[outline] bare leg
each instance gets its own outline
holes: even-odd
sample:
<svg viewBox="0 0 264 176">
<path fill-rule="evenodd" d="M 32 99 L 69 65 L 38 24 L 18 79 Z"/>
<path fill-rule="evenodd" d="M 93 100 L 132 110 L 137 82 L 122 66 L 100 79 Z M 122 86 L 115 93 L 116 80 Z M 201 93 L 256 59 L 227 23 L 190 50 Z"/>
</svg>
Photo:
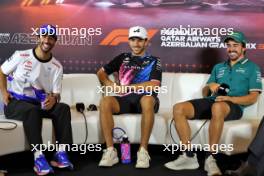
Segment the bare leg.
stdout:
<svg viewBox="0 0 264 176">
<path fill-rule="evenodd" d="M 189 102 L 182 102 L 184 103 L 179 103 L 174 105 L 173 110 L 173 117 L 175 122 L 175 126 L 180 139 L 182 143 L 187 145 L 190 141 L 191 131 L 190 127 L 188 123 L 188 119 L 190 119 L 194 117 L 194 109 L 193 105 Z"/>
<path fill-rule="evenodd" d="M 144 147 L 147 151 L 147 148 L 149 140 L 153 126 L 154 122 L 154 111 L 155 99 L 151 96 L 143 96 L 140 100 L 140 102 L 142 110 L 141 130 L 141 143 L 140 147 Z"/>
<path fill-rule="evenodd" d="M 120 107 L 118 102 L 115 97 L 108 96 L 101 98 L 100 107 L 100 122 L 103 134 L 106 142 L 107 148 L 113 146 L 113 143 L 112 130 L 114 126 L 114 123 L 112 114 L 120 111 Z"/>
<path fill-rule="evenodd" d="M 209 142 L 210 146 L 212 146 L 218 144 L 221 136 L 224 124 L 224 119 L 226 118 L 230 111 L 230 109 L 229 105 L 225 102 L 216 102 L 218 103 L 214 103 L 212 107 L 212 116 L 210 121 L 209 130 Z M 211 152 L 214 152 L 215 149 L 212 149 L 211 147 Z"/>
</svg>

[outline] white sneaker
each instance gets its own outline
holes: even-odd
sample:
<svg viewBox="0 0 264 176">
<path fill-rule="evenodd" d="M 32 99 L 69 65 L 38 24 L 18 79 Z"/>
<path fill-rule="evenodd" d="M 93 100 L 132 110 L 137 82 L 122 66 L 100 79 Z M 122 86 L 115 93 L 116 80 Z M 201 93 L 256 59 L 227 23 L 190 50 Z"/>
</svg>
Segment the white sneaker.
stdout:
<svg viewBox="0 0 264 176">
<path fill-rule="evenodd" d="M 207 175 L 209 176 L 222 175 L 222 174 L 220 170 L 217 165 L 216 161 L 213 157 L 212 155 L 208 157 L 205 162 L 204 169 L 206 172 L 207 170 Z"/>
<path fill-rule="evenodd" d="M 176 160 L 166 163 L 167 164 L 163 165 L 169 169 L 174 170 L 180 170 L 191 169 L 195 169 L 199 168 L 199 165 L 196 154 L 195 153 L 193 157 L 190 157 L 186 156 L 186 153 L 183 153 L 183 155 L 180 155 Z"/>
<path fill-rule="evenodd" d="M 136 166 L 134 167 L 139 168 L 149 168 L 150 166 L 149 162 L 151 158 L 150 157 L 147 150 L 145 150 L 142 146 L 139 151 L 137 153 L 137 159 Z"/>
<path fill-rule="evenodd" d="M 113 165 L 118 163 L 119 161 L 117 154 L 117 152 L 115 148 L 109 148 L 104 150 L 103 149 L 103 153 L 101 161 L 99 162 L 99 166 L 102 167 L 109 167 L 113 166 Z"/>
</svg>

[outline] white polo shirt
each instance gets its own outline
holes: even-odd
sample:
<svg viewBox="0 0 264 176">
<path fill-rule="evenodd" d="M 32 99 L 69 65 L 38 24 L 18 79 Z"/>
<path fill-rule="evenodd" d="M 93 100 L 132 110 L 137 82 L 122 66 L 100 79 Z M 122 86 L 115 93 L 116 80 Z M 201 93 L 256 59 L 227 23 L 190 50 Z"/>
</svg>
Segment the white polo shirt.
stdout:
<svg viewBox="0 0 264 176">
<path fill-rule="evenodd" d="M 23 96 L 35 99 L 36 95 L 34 90 L 41 90 L 47 93 L 61 93 L 61 85 L 63 73 L 63 69 L 61 64 L 53 57 L 46 61 L 40 60 L 36 55 L 34 49 L 30 49 L 23 51 L 17 51 L 7 60 L 2 64 L 1 68 L 4 74 L 9 76 L 8 87 L 8 91 L 12 92 L 20 96 Z"/>
</svg>

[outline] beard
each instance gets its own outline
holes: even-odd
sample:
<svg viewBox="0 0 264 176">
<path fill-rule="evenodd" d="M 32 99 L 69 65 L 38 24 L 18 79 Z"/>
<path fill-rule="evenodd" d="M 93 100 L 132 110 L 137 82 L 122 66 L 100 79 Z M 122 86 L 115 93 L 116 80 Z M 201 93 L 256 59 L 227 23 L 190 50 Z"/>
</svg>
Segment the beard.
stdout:
<svg viewBox="0 0 264 176">
<path fill-rule="evenodd" d="M 239 59 L 240 58 L 242 54 L 235 51 L 230 52 L 228 53 L 229 59 L 234 61 Z"/>
<path fill-rule="evenodd" d="M 53 47 L 53 45 L 49 43 L 45 43 L 43 42 L 38 45 L 40 45 L 40 49 L 45 53 L 47 53 L 51 51 Z"/>
</svg>

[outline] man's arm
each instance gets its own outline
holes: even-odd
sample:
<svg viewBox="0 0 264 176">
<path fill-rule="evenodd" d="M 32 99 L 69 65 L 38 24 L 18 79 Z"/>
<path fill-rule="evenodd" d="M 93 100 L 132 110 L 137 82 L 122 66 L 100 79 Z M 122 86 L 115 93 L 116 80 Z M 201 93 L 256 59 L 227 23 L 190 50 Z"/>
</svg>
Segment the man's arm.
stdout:
<svg viewBox="0 0 264 176">
<path fill-rule="evenodd" d="M 0 89 L 3 99 L 4 104 L 7 105 L 9 103 L 10 99 L 10 95 L 7 90 L 7 85 L 6 76 L 3 72 L 1 68 L 0 69 Z"/>
<path fill-rule="evenodd" d="M 100 68 L 98 72 L 97 73 L 98 78 L 103 85 L 108 86 L 113 86 L 115 83 L 114 82 L 110 80 L 107 74 L 104 70 L 103 68 Z"/>
<path fill-rule="evenodd" d="M 218 102 L 225 101 L 229 101 L 235 104 L 244 105 L 249 105 L 254 104 L 257 100 L 260 93 L 257 91 L 251 91 L 248 95 L 237 97 L 224 96 L 220 96 L 216 97 L 216 100 L 214 101 Z"/>
<path fill-rule="evenodd" d="M 204 98 L 205 97 L 209 96 L 210 93 L 215 94 L 217 92 L 220 85 L 221 84 L 216 83 L 212 82 L 214 83 L 210 83 L 205 86 L 202 90 L 202 94 Z"/>
</svg>

